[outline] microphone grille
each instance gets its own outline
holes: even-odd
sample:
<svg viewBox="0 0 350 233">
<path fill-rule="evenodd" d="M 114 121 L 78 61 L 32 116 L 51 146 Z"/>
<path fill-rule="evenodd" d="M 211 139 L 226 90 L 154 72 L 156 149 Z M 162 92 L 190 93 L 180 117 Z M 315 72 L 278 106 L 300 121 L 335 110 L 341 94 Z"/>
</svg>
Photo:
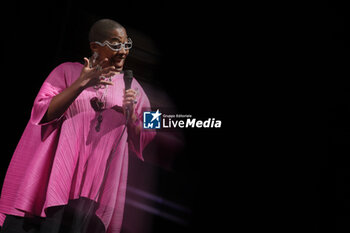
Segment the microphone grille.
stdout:
<svg viewBox="0 0 350 233">
<path fill-rule="evenodd" d="M 127 90 L 131 88 L 131 83 L 133 78 L 133 74 L 132 70 L 125 70 L 124 72 L 124 76 L 125 90 Z"/>
<path fill-rule="evenodd" d="M 124 77 L 131 78 L 133 77 L 133 71 L 131 70 L 125 70 L 124 73 Z"/>
</svg>

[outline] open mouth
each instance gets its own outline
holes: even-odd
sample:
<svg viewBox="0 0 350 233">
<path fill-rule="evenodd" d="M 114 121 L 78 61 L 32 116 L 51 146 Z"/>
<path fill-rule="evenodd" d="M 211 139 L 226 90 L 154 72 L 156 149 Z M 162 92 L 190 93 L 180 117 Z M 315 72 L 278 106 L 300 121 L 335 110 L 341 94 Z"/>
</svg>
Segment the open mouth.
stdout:
<svg viewBox="0 0 350 233">
<path fill-rule="evenodd" d="M 118 66 L 116 67 L 123 66 L 125 59 L 126 58 L 120 57 L 114 57 L 112 60 L 113 65 Z"/>
</svg>

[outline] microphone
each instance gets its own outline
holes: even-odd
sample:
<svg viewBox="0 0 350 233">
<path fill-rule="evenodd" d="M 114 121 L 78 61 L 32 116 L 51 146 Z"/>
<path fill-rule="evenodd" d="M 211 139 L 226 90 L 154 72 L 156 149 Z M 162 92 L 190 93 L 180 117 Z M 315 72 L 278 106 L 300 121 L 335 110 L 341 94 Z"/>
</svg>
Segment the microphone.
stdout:
<svg viewBox="0 0 350 233">
<path fill-rule="evenodd" d="M 133 77 L 133 71 L 131 70 L 125 70 L 124 72 L 124 76 L 125 90 L 127 90 L 131 88 L 131 84 Z"/>
<path fill-rule="evenodd" d="M 125 91 L 131 88 L 131 84 L 133 77 L 133 71 L 131 70 L 125 70 L 124 73 L 124 78 L 123 76 L 125 85 Z M 126 117 L 127 121 L 129 119 L 130 111 L 127 106 L 126 111 Z"/>
</svg>

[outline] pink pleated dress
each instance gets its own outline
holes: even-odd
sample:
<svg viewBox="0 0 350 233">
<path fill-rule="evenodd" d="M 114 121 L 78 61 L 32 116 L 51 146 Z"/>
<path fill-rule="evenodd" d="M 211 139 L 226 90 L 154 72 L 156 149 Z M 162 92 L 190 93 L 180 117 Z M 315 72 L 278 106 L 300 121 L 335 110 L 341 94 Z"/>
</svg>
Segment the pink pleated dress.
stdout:
<svg viewBox="0 0 350 233">
<path fill-rule="evenodd" d="M 49 106 L 51 99 L 70 85 L 78 78 L 83 67 L 80 63 L 67 62 L 60 65 L 54 69 L 44 82 L 34 102 L 30 119 L 18 144 L 14 153 L 5 177 L 0 199 L 0 225 L 2 225 L 6 214 L 21 216 L 32 215 L 46 217 L 46 209 L 53 206 L 66 205 L 69 200 L 85 197 L 98 202 L 99 206 L 96 213 L 106 228 L 106 232 L 113 233 L 120 232 L 123 216 L 127 179 L 129 150 L 133 151 L 139 158 L 143 160 L 142 152 L 145 147 L 155 136 L 155 131 L 142 130 L 139 138 L 128 134 L 128 130 L 123 131 L 126 121 L 125 116 L 122 112 L 115 110 L 122 106 L 123 96 L 125 86 L 122 73 L 112 77 L 113 86 L 108 86 L 107 90 L 103 89 L 96 90 L 92 87 L 84 90 L 61 117 L 50 122 L 42 124 L 40 123 Z M 139 83 L 134 78 L 130 88 L 138 90 L 137 103 L 135 107 L 135 112 L 139 119 L 138 124 L 142 124 L 142 112 L 150 109 L 150 103 L 145 93 Z M 106 108 L 101 112 L 103 119 L 100 125 L 100 129 L 96 130 L 98 114 L 91 106 L 90 99 L 102 94 L 97 92 L 104 92 L 106 97 Z M 107 160 L 110 155 L 112 156 L 106 174 Z M 98 191 L 102 184 L 104 175 L 106 175 L 105 181 L 100 192 Z"/>
</svg>

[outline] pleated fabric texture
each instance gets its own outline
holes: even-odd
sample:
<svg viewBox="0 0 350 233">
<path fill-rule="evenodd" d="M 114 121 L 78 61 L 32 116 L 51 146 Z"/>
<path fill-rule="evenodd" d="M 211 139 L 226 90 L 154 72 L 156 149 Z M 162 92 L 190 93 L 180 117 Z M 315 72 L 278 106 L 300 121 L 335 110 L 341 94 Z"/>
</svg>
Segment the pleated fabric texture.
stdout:
<svg viewBox="0 0 350 233">
<path fill-rule="evenodd" d="M 133 151 L 142 161 L 143 159 L 142 152 L 145 147 L 155 136 L 155 131 L 147 130 L 141 130 L 140 136 L 128 135 L 128 130 L 124 130 L 126 119 L 121 109 L 125 87 L 122 73 L 115 75 L 112 79 L 114 85 L 97 91 L 92 87 L 84 90 L 61 117 L 45 124 L 40 123 L 52 98 L 69 86 L 78 78 L 83 67 L 80 63 L 67 62 L 60 65 L 53 70 L 43 84 L 34 102 L 30 119 L 12 157 L 3 185 L 0 200 L 0 226 L 7 215 L 23 216 L 30 215 L 41 217 L 46 217 L 48 207 L 67 205 L 69 201 L 83 197 L 98 202 L 98 207 L 94 213 L 104 224 L 106 232 L 116 233 L 120 231 L 123 217 L 127 179 L 129 150 Z M 135 113 L 139 119 L 139 125 L 142 121 L 143 111 L 150 109 L 150 103 L 144 91 L 138 82 L 134 79 L 130 87 L 138 91 L 137 103 L 135 107 Z M 99 113 L 92 108 L 90 101 L 94 97 L 103 95 L 99 92 L 105 92 L 106 98 L 106 107 L 101 113 L 103 119 L 100 125 L 100 130 L 96 131 Z M 116 145 L 119 138 L 121 143 Z M 109 163 L 109 169 L 105 169 Z"/>
<path fill-rule="evenodd" d="M 47 214 L 45 218 L 34 216 L 26 217 L 22 217 L 11 215 L 7 215 L 0 232 L 3 233 L 104 233 L 105 229 L 104 225 L 96 215 L 91 212 L 89 208 L 96 209 L 98 205 L 96 202 L 86 198 L 81 198 L 76 200 L 70 200 L 67 205 L 61 206 L 50 207 L 46 210 Z"/>
</svg>

